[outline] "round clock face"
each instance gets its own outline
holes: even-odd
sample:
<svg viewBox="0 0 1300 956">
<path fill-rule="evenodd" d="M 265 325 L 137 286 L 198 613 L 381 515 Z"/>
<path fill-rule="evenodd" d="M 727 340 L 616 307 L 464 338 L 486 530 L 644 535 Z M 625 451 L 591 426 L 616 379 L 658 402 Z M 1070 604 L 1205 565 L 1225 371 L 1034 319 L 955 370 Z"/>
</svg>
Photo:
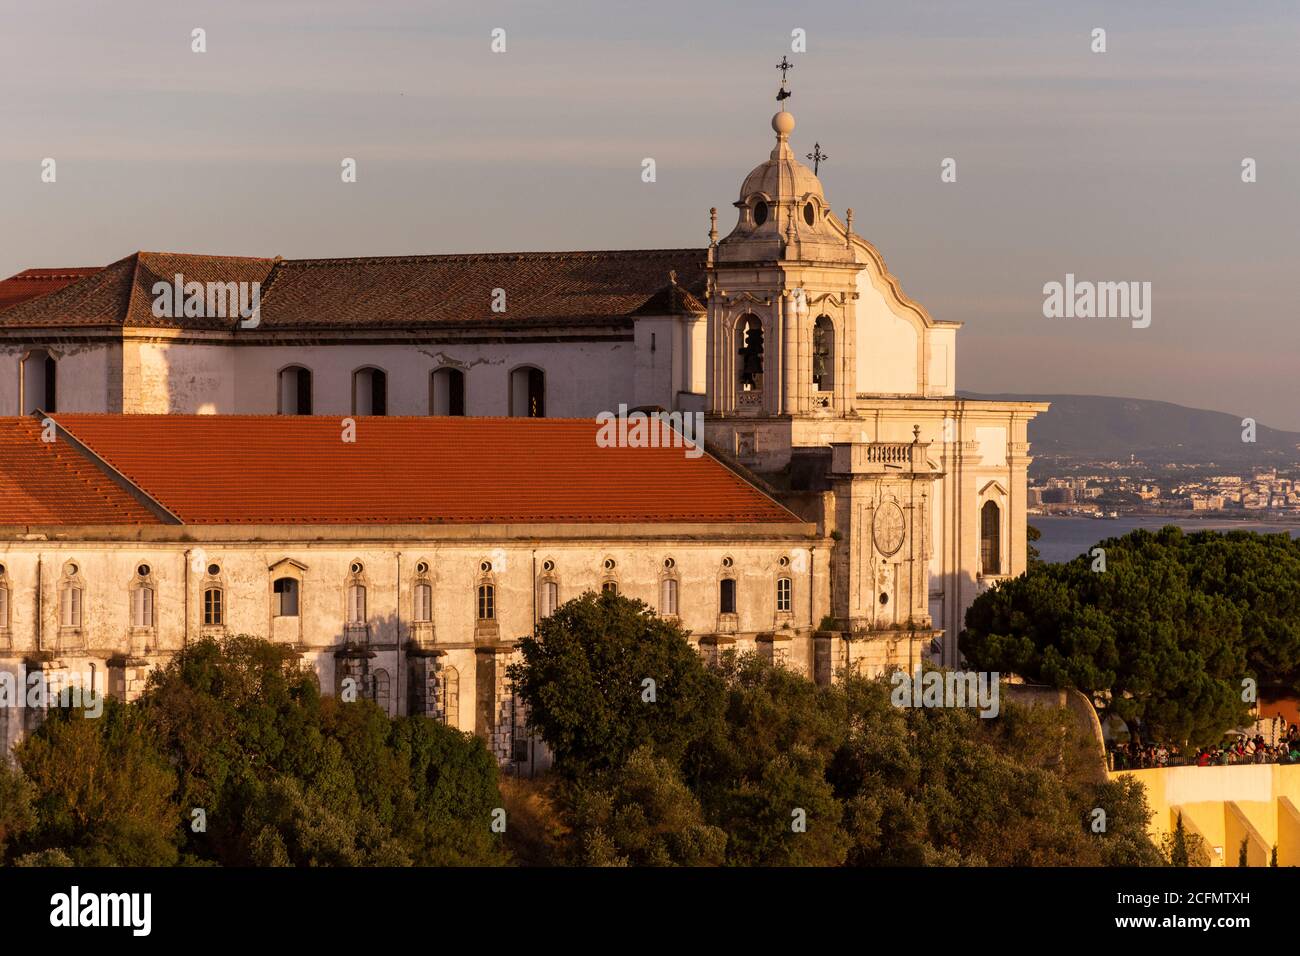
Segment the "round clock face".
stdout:
<svg viewBox="0 0 1300 956">
<path fill-rule="evenodd" d="M 873 536 L 876 549 L 883 555 L 890 556 L 897 552 L 903 543 L 905 532 L 905 519 L 902 510 L 895 502 L 888 501 L 881 504 L 876 510 L 873 521 Z"/>
</svg>

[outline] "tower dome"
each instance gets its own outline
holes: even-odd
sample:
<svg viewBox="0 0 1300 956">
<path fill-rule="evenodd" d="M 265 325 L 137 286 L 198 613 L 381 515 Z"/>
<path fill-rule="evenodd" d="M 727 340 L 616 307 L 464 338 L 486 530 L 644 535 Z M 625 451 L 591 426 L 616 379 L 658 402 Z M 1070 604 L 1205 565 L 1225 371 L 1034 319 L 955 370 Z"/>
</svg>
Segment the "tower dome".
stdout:
<svg viewBox="0 0 1300 956">
<path fill-rule="evenodd" d="M 814 196 L 824 201 L 824 194 L 820 181 L 813 171 L 797 160 L 789 144 L 789 137 L 796 124 L 792 114 L 784 109 L 773 116 L 771 125 L 777 136 L 777 142 L 768 160 L 753 169 L 742 183 L 739 199 L 743 203 L 760 194 L 770 202 L 778 202 Z"/>
<path fill-rule="evenodd" d="M 767 160 L 753 169 L 744 179 L 736 206 L 740 214 L 736 226 L 719 245 L 717 256 L 729 260 L 775 260 L 789 257 L 843 260 L 853 258 L 843 232 L 836 229 L 820 180 L 813 170 L 795 158 L 789 139 L 796 126 L 795 117 L 783 108 L 772 117 L 771 126 L 776 135 L 776 142 Z"/>
</svg>

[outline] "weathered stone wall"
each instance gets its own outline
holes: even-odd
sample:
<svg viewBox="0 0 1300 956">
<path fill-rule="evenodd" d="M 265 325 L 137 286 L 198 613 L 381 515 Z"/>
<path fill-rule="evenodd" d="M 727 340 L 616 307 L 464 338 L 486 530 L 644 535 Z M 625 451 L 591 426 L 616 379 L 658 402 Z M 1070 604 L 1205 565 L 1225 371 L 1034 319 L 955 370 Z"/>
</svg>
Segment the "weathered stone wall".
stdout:
<svg viewBox="0 0 1300 956">
<path fill-rule="evenodd" d="M 189 642 L 207 635 L 251 634 L 295 647 L 329 693 L 351 675 L 363 689 L 386 679 L 390 712 L 423 712 L 465 730 L 479 730 L 502 760 L 511 759 L 511 741 L 522 736 L 525 715 L 505 676 L 515 642 L 533 630 L 538 582 L 544 577 L 558 585 L 560 603 L 614 581 L 621 593 L 659 608 L 664 574 L 678 579 L 678 616 L 697 639 L 725 628 L 753 651 L 756 635 L 782 633 L 782 658 L 806 669 L 811 666 L 809 634 L 827 605 L 825 545 L 810 558 L 811 531 L 794 523 L 781 530 L 752 532 L 748 540 L 725 540 L 724 529 L 696 533 L 632 526 L 580 529 L 545 540 L 528 528 L 517 529 L 525 543 L 489 528 L 451 530 L 443 538 L 382 538 L 360 529 L 166 529 L 107 531 L 92 540 L 22 540 L 17 534 L 0 543 L 0 560 L 10 592 L 10 618 L 0 630 L 0 668 L 16 673 L 24 661 L 42 657 L 82 671 L 93 665 L 110 692 L 132 699 L 141 692 L 147 673 Z M 433 586 L 431 641 L 412 646 L 415 588 L 420 579 Z M 152 627 L 131 627 L 131 595 L 144 567 L 154 594 Z M 299 585 L 297 618 L 275 617 L 274 580 L 291 576 Z M 59 594 L 69 585 L 82 588 L 82 626 L 62 626 Z M 347 588 L 358 581 L 366 587 L 366 621 L 357 628 L 346 625 Z M 483 628 L 477 618 L 477 588 L 484 583 L 494 587 L 495 627 Z M 736 579 L 737 614 L 724 617 L 719 610 L 719 579 L 725 575 Z M 220 589 L 224 619 L 219 626 L 204 623 L 204 591 Z M 793 581 L 790 613 L 776 611 L 776 579 L 784 575 Z M 454 673 L 452 696 L 443 684 Z M 178 540 L 181 534 L 208 540 Z"/>
</svg>

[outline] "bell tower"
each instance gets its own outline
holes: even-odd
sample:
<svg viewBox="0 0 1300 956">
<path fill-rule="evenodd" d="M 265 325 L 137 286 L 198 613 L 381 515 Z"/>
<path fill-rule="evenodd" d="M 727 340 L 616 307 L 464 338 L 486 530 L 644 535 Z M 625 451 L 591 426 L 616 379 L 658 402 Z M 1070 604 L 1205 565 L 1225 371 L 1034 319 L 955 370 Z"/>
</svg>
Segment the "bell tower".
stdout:
<svg viewBox="0 0 1300 956">
<path fill-rule="evenodd" d="M 853 234 L 851 209 L 842 220 L 833 214 L 816 172 L 796 159 L 790 141 L 796 119 L 783 108 L 770 121 L 777 140 L 767 160 L 753 169 L 741 184 L 735 228 L 720 240 L 714 209 L 707 258 L 708 291 L 707 432 L 711 446 L 763 478 L 790 510 L 817 524 L 829 550 L 829 624 L 812 635 L 819 680 L 845 664 L 872 674 L 894 664 L 910 670 L 929 650 L 935 635 L 929 609 L 929 565 L 934 545 L 931 527 L 936 482 L 943 476 L 932 460 L 931 440 L 921 440 L 916 408 L 888 414 L 867 394 L 859 401 L 858 350 L 871 344 L 858 342 L 860 278 L 874 252 Z"/>
<path fill-rule="evenodd" d="M 769 466 L 781 467 L 781 443 L 788 461 L 792 420 L 855 417 L 857 273 L 864 267 L 854 256 L 851 228 L 833 215 L 816 173 L 796 159 L 789 140 L 796 124 L 793 115 L 782 108 L 770 121 L 777 140 L 769 158 L 746 176 L 735 204 L 739 217 L 731 233 L 719 240 L 714 209 L 708 251 L 708 319 L 707 406 L 712 425 L 735 432 L 735 451 L 742 459 L 759 457 Z M 766 449 L 750 448 L 750 437 Z"/>
</svg>

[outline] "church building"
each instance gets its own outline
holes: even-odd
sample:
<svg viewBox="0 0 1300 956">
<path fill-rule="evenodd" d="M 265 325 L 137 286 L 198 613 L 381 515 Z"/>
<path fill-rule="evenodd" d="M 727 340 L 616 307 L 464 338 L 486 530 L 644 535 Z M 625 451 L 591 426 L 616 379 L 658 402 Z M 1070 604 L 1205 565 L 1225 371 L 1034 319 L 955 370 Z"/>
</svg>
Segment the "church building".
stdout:
<svg viewBox="0 0 1300 956">
<path fill-rule="evenodd" d="M 957 641 L 966 609 L 981 590 L 1026 568 L 1026 426 L 1045 403 L 968 401 L 955 396 L 956 322 L 937 320 L 905 294 L 874 245 L 856 232 L 853 211 L 833 212 L 815 172 L 794 158 L 792 114 L 774 115 L 771 153 L 741 181 L 732 230 L 722 235 L 714 209 L 704 248 L 292 260 L 136 252 L 104 268 L 32 269 L 0 282 L 0 415 L 0 482 L 8 486 L 0 529 L 0 669 L 92 658 L 128 696 L 142 672 L 213 626 L 211 599 L 220 601 L 222 632 L 256 634 L 299 647 L 327 688 L 351 673 L 393 712 L 427 712 L 492 738 L 501 759 L 519 758 L 498 665 L 554 601 L 609 584 L 686 623 L 703 654 L 753 648 L 825 680 L 839 668 L 961 664 Z M 678 448 L 600 448 L 596 422 L 631 409 L 703 416 L 702 458 Z M 487 581 L 500 616 L 485 629 L 481 590 Z M 68 631 L 68 600 L 95 626 Z M 357 429 L 353 447 L 337 437 L 347 420 Z"/>
</svg>

